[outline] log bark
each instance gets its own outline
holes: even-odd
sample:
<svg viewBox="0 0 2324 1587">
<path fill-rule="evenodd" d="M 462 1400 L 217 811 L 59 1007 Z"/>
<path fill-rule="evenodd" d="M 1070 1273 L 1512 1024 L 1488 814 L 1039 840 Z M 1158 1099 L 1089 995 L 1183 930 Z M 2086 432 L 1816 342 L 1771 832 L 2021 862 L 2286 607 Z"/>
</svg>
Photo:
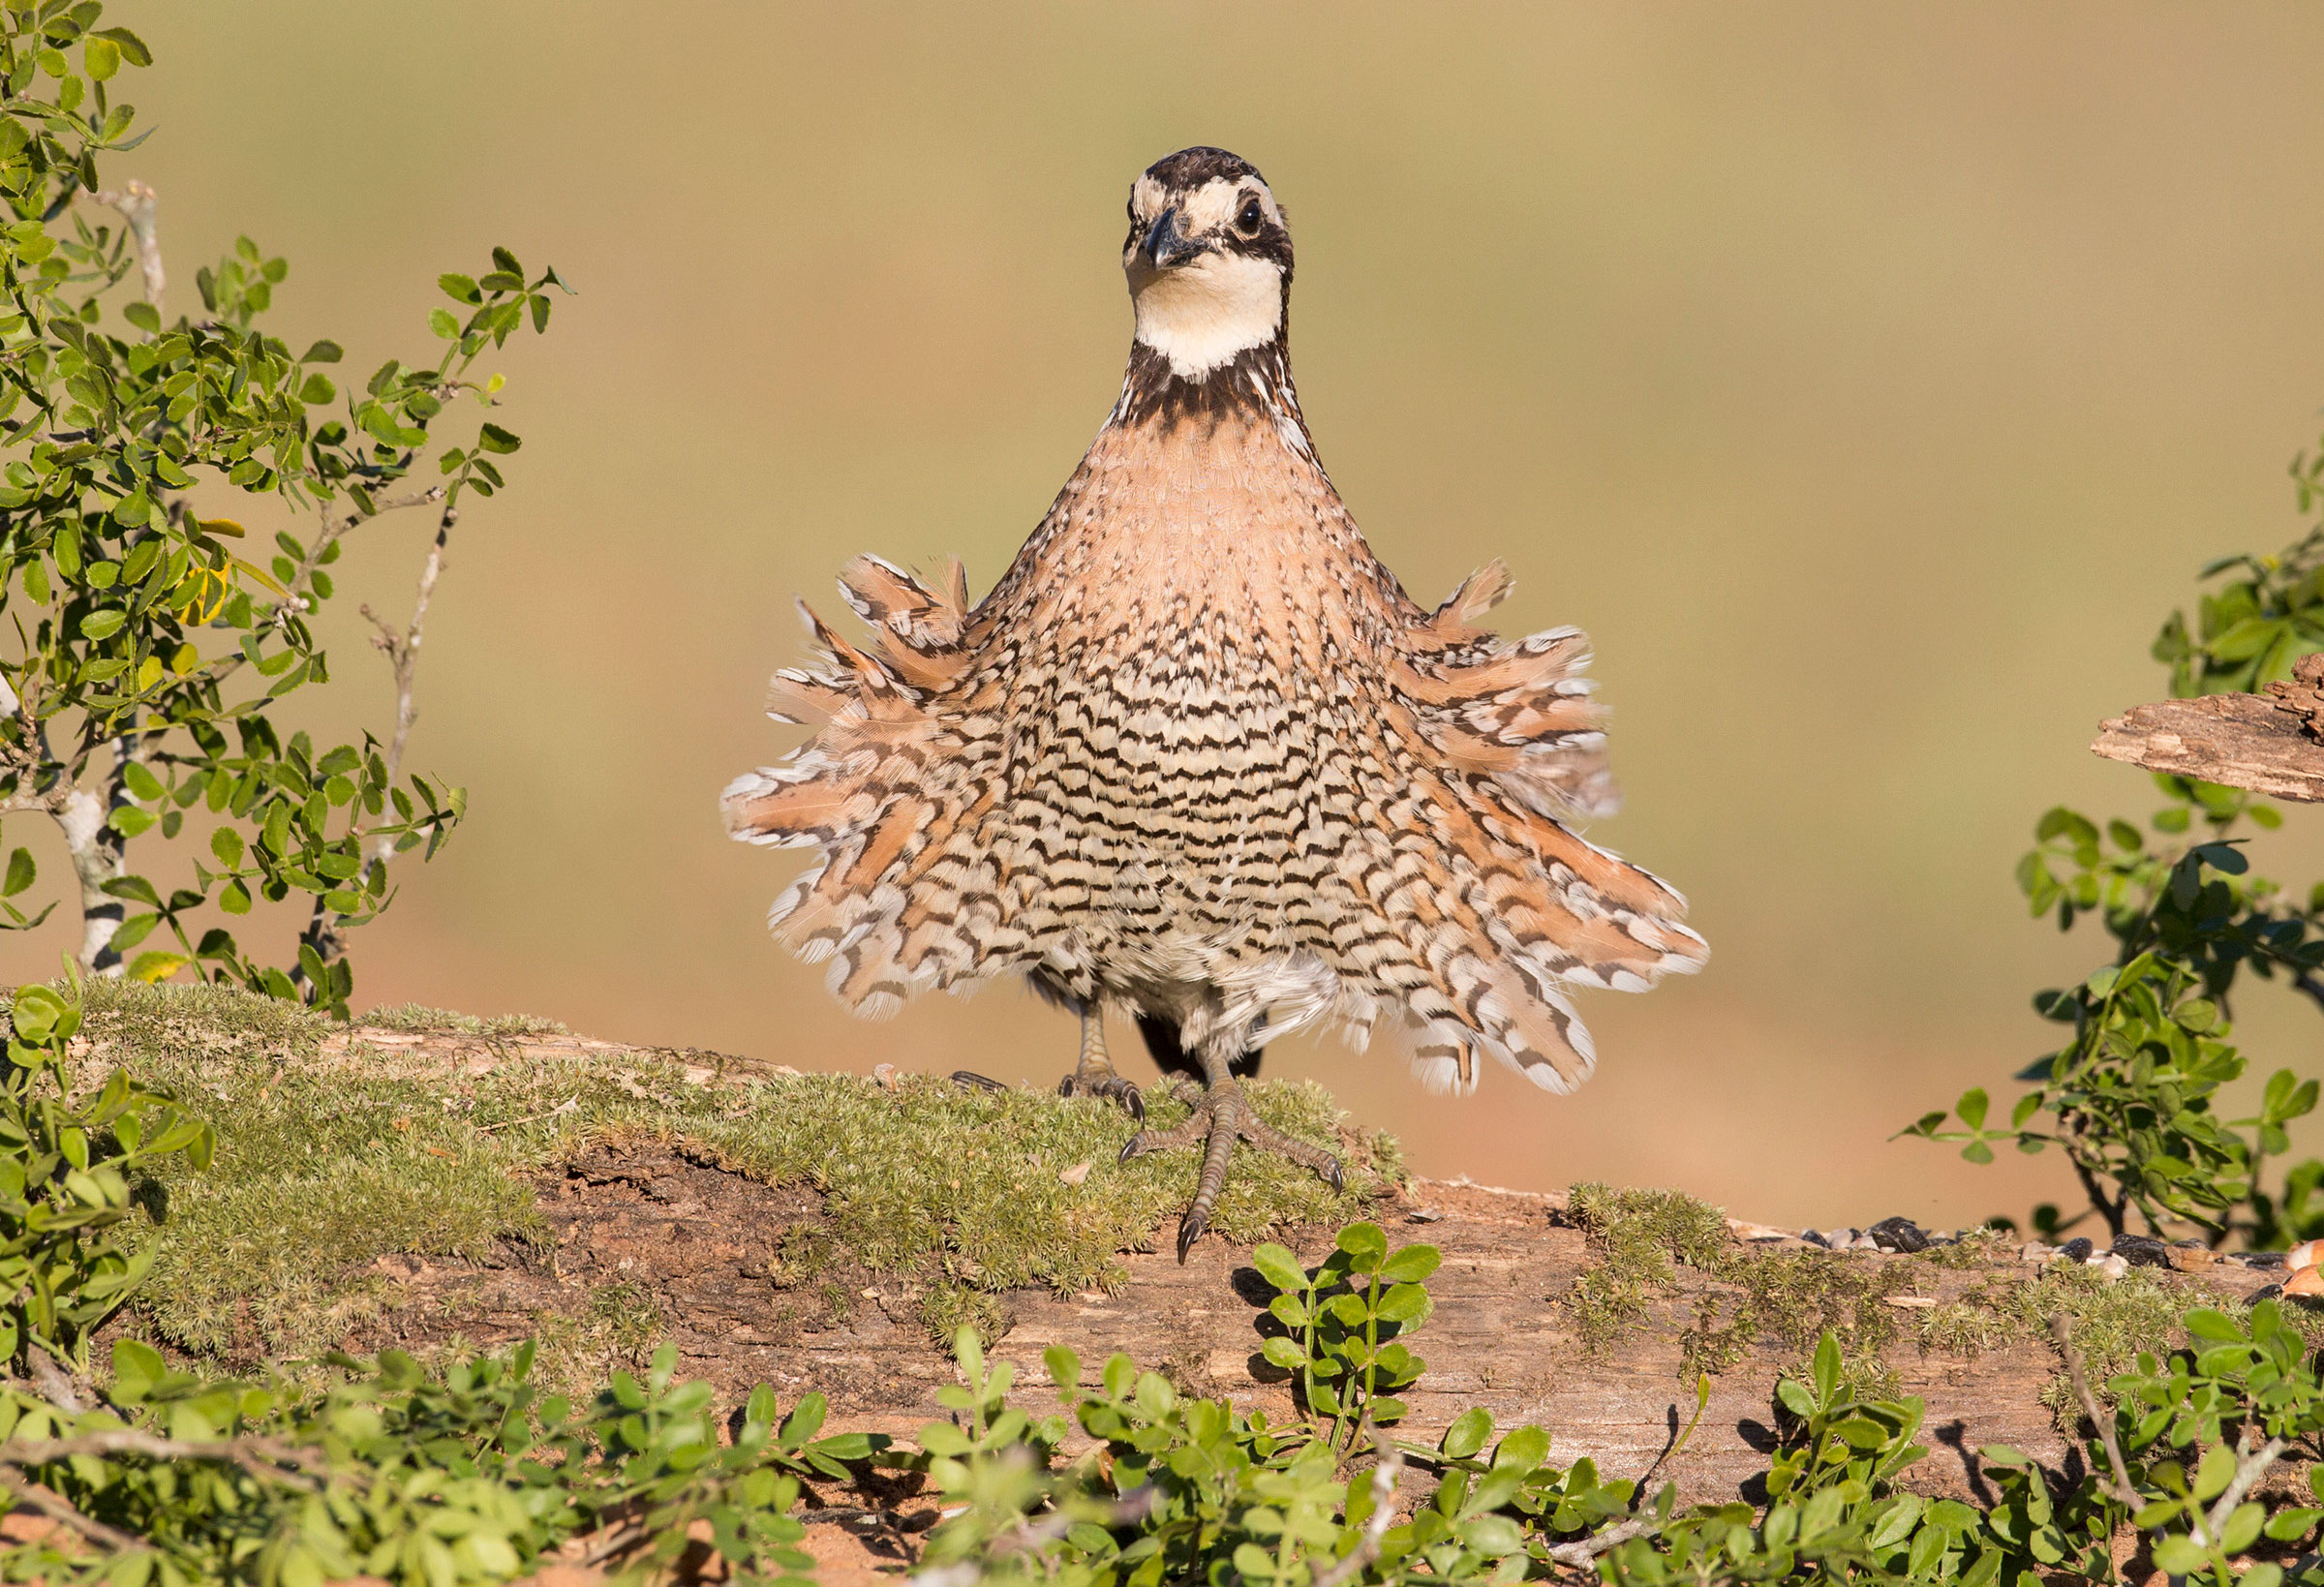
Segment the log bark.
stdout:
<svg viewBox="0 0 2324 1587">
<path fill-rule="evenodd" d="M 842 1313 L 800 1317 L 767 1282 L 769 1241 L 820 1215 L 820 1199 L 807 1186 L 759 1184 L 690 1154 L 681 1142 L 597 1144 L 542 1178 L 537 1195 L 552 1252 L 503 1262 L 391 1259 L 380 1265 L 411 1303 L 390 1307 L 384 1334 L 348 1338 L 349 1349 L 508 1343 L 535 1330 L 545 1311 L 578 1311 L 595 1286 L 616 1283 L 649 1291 L 688 1376 L 707 1378 L 735 1400 L 763 1380 L 787 1403 L 811 1389 L 829 1396 L 833 1427 L 905 1433 L 944 1414 L 934 1396 L 957 1373 L 928 1333 L 910 1275 L 835 1269 L 849 1300 Z M 1427 1443 L 1470 1405 L 1486 1407 L 1501 1427 L 1535 1422 L 1550 1431 L 1561 1462 L 1590 1455 L 1607 1475 L 1674 1480 L 1687 1500 L 1748 1496 L 1773 1444 L 1772 1389 L 1778 1373 L 1802 1362 L 1801 1340 L 1760 1339 L 1713 1382 L 1707 1413 L 1683 1451 L 1668 1452 L 1696 1404 L 1682 1341 L 1699 1318 L 1734 1315 L 1737 1287 L 1683 1266 L 1637 1325 L 1606 1350 L 1586 1349 L 1564 1301 L 1578 1276 L 1599 1263 L 1561 1197 L 1423 1178 L 1370 1209 L 1396 1244 L 1426 1240 L 1445 1254 L 1429 1285 L 1436 1311 L 1410 1343 L 1428 1363 L 1399 1436 Z M 1155 1229 L 1146 1250 L 1125 1255 L 1127 1284 L 1116 1294 L 1016 1292 L 1001 1297 L 1009 1325 L 988 1355 L 1017 1364 L 1016 1403 L 1038 1416 L 1056 1408 L 1041 1355 L 1050 1344 L 1070 1346 L 1088 1384 L 1117 1351 L 1194 1391 L 1284 1419 L 1297 1415 L 1289 1381 L 1261 1356 L 1267 1290 L 1243 1248 L 1208 1236 L 1182 1266 L 1171 1255 L 1173 1229 Z M 1731 1223 L 1738 1249 L 1790 1249 L 1899 1283 L 1886 1300 L 1900 1322 L 1883 1359 L 1902 1389 L 1928 1403 L 1922 1440 L 1936 1450 L 1909 1480 L 1930 1492 L 1978 1496 L 1980 1446 L 2006 1443 L 2051 1467 L 2078 1471 L 2081 1457 L 2043 1398 L 2060 1380 L 2060 1356 L 2049 1338 L 2027 1338 L 1965 1357 L 1924 1351 L 1916 1342 L 1918 1318 L 1972 1290 L 2029 1282 L 2037 1271 L 2009 1248 L 1956 1267 L 1874 1251 L 1821 1252 L 1779 1231 Z M 472 1039 L 356 1030 L 332 1042 L 395 1044 L 404 1059 L 440 1056 L 447 1074 L 509 1056 L 617 1065 L 630 1050 L 561 1035 Z M 2181 1252 L 2201 1272 L 2139 1269 L 2185 1294 L 2185 1304 L 2247 1294 L 2271 1282 L 2267 1271 Z M 659 1053 L 687 1060 L 691 1084 L 775 1065 L 717 1054 Z M 1310 1267 L 1330 1251 L 1332 1232 L 1314 1228 L 1281 1236 Z"/>
<path fill-rule="evenodd" d="M 2324 802 L 2324 656 L 2312 655 L 2297 664 L 2294 682 L 2273 684 L 2269 694 L 2222 694 L 2147 704 L 2103 723 L 2092 748 L 2098 755 L 2159 771 L 2301 802 Z"/>
</svg>

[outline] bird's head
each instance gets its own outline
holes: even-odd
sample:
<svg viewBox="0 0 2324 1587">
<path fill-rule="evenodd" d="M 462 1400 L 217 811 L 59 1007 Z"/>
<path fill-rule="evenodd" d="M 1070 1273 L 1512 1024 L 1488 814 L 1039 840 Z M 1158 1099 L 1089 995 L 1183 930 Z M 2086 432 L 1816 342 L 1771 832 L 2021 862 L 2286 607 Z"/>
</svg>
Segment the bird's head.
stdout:
<svg viewBox="0 0 2324 1587">
<path fill-rule="evenodd" d="M 1273 341 L 1284 329 L 1293 262 L 1292 245 L 1283 212 L 1256 168 L 1222 149 L 1197 146 L 1170 155 L 1141 173 L 1130 193 L 1124 265 L 1134 302 L 1137 339 L 1162 356 L 1177 376 L 1199 380 L 1246 350 Z"/>
</svg>

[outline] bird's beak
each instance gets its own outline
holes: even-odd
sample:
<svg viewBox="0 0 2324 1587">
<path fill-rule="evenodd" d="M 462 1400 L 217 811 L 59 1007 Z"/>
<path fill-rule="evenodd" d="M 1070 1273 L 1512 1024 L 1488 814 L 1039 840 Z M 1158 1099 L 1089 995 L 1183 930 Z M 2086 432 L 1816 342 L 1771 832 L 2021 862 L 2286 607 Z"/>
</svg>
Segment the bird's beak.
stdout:
<svg viewBox="0 0 2324 1587">
<path fill-rule="evenodd" d="M 1208 251 L 1203 243 L 1188 239 L 1179 229 L 1179 210 L 1175 206 L 1165 210 L 1153 223 L 1141 245 L 1140 252 L 1145 261 L 1155 270 L 1165 270 L 1185 262 Z"/>
</svg>

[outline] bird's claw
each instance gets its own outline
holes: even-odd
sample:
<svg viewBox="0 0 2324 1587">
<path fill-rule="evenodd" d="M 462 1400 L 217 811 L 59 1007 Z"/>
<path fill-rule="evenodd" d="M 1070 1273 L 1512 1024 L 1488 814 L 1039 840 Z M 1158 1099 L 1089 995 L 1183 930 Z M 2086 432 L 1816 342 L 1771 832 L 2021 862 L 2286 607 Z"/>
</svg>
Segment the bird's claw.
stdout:
<svg viewBox="0 0 2324 1587">
<path fill-rule="evenodd" d="M 1186 1264 L 1192 1245 L 1208 1231 L 1209 1219 L 1206 1211 L 1192 1209 L 1182 1218 L 1177 1243 L 1177 1260 L 1182 1265 Z"/>
<path fill-rule="evenodd" d="M 1143 1093 L 1136 1084 L 1116 1074 L 1090 1079 L 1076 1073 L 1067 1075 L 1059 1082 L 1058 1094 L 1062 1097 L 1088 1096 L 1115 1103 L 1142 1124 L 1147 1116 Z"/>
<path fill-rule="evenodd" d="M 1218 1084 L 1197 1099 L 1191 1116 L 1172 1130 L 1140 1130 L 1124 1144 L 1118 1159 L 1124 1163 L 1151 1151 L 1200 1144 L 1206 1149 L 1195 1201 L 1181 1221 L 1177 1241 L 1178 1260 L 1183 1264 L 1197 1240 L 1210 1228 L 1210 1211 L 1224 1189 L 1230 1156 L 1237 1140 L 1286 1157 L 1319 1174 L 1338 1192 L 1345 1192 L 1344 1170 L 1335 1154 L 1282 1134 L 1259 1121 L 1246 1099 L 1230 1083 Z"/>
</svg>

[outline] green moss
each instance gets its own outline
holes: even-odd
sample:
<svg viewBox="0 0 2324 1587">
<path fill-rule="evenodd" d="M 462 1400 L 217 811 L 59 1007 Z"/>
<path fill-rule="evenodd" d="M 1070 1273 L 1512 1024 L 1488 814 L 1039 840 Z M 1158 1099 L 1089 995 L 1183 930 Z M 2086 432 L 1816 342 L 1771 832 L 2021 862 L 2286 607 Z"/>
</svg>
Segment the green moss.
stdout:
<svg viewBox="0 0 2324 1587">
<path fill-rule="evenodd" d="M 1696 1321 L 1681 1342 L 1683 1372 L 1724 1372 L 1741 1361 L 1757 1342 L 1769 1341 L 1802 1354 L 1812 1349 L 1825 1330 L 1836 1334 L 1848 1361 L 1876 1363 L 1898 1330 L 1888 1297 L 1910 1285 L 1907 1267 L 1867 1256 L 1803 1251 L 1732 1252 L 1716 1269 L 1716 1276 L 1730 1290 L 1710 1292 L 1697 1298 Z M 1868 1369 L 1857 1374 L 1869 1388 Z"/>
<path fill-rule="evenodd" d="M 1675 1191 L 1616 1189 L 1592 1181 L 1572 1186 L 1566 1215 L 1581 1230 L 1598 1261 L 1579 1275 L 1561 1301 L 1587 1356 L 1603 1356 L 1647 1316 L 1652 1297 L 1669 1289 L 1675 1279 L 1674 1261 L 1714 1271 L 1726 1260 L 1732 1240 L 1722 1211 Z"/>
<path fill-rule="evenodd" d="M 360 1017 L 363 1026 L 412 1033 L 453 1033 L 486 1038 L 530 1035 L 566 1035 L 571 1033 L 561 1022 L 523 1014 L 481 1018 L 412 1003 L 376 1007 Z"/>
<path fill-rule="evenodd" d="M 2130 1367 L 2141 1351 L 2162 1354 L 2188 1342 L 2180 1323 L 2185 1311 L 2205 1305 L 2239 1315 L 2247 1309 L 2239 1298 L 2203 1287 L 2172 1283 L 2149 1269 L 2135 1268 L 2115 1281 L 2086 1265 L 2056 1261 L 2027 1277 L 1998 1276 L 1972 1287 L 1956 1300 L 1929 1311 L 1919 1322 L 1919 1343 L 1924 1351 L 1967 1358 L 2010 1345 L 2053 1342 L 2052 1318 L 2064 1317 L 2093 1392 L 2104 1402 L 2108 1380 Z M 2063 1368 L 2039 1396 L 2064 1431 L 2070 1431 L 2082 1415 Z"/>
<path fill-rule="evenodd" d="M 325 1044 L 329 1022 L 279 1002 L 208 988 L 93 987 L 87 1009 L 95 1057 L 174 1091 L 217 1126 L 220 1151 L 209 1174 L 173 1173 L 166 1181 L 155 1270 L 138 1307 L 154 1333 L 187 1350 L 238 1361 L 320 1353 L 398 1299 L 381 1257 L 474 1258 L 538 1238 L 537 1178 L 598 1142 L 659 1141 L 758 1181 L 810 1186 L 823 1197 L 824 1227 L 783 1238 L 784 1287 L 813 1296 L 824 1268 L 842 1261 L 904 1280 L 936 1337 L 968 1321 L 996 1335 L 1003 1321 L 996 1295 L 1028 1284 L 1072 1294 L 1120 1283 L 1119 1251 L 1146 1245 L 1190 1198 L 1198 1155 L 1187 1150 L 1117 1162 L 1131 1123 L 1111 1105 L 1028 1089 L 990 1092 L 910 1076 L 891 1090 L 848 1075 L 711 1077 L 660 1052 L 585 1053 L 514 1042 L 454 1062 L 400 1042 Z M 1344 1150 L 1346 1192 L 1277 1157 L 1244 1149 L 1211 1221 L 1225 1238 L 1248 1242 L 1288 1228 L 1346 1222 L 1403 1170 L 1391 1140 L 1371 1135 L 1347 1153 L 1330 1097 L 1311 1083 L 1260 1083 L 1247 1087 L 1261 1117 L 1288 1134 Z M 514 1037 L 540 1029 L 399 1010 L 396 1027 Z M 1149 1121 L 1165 1129 L 1185 1116 L 1184 1105 L 1156 1092 Z M 594 1316 L 578 1320 L 583 1335 L 605 1342 L 624 1331 Z"/>
</svg>

